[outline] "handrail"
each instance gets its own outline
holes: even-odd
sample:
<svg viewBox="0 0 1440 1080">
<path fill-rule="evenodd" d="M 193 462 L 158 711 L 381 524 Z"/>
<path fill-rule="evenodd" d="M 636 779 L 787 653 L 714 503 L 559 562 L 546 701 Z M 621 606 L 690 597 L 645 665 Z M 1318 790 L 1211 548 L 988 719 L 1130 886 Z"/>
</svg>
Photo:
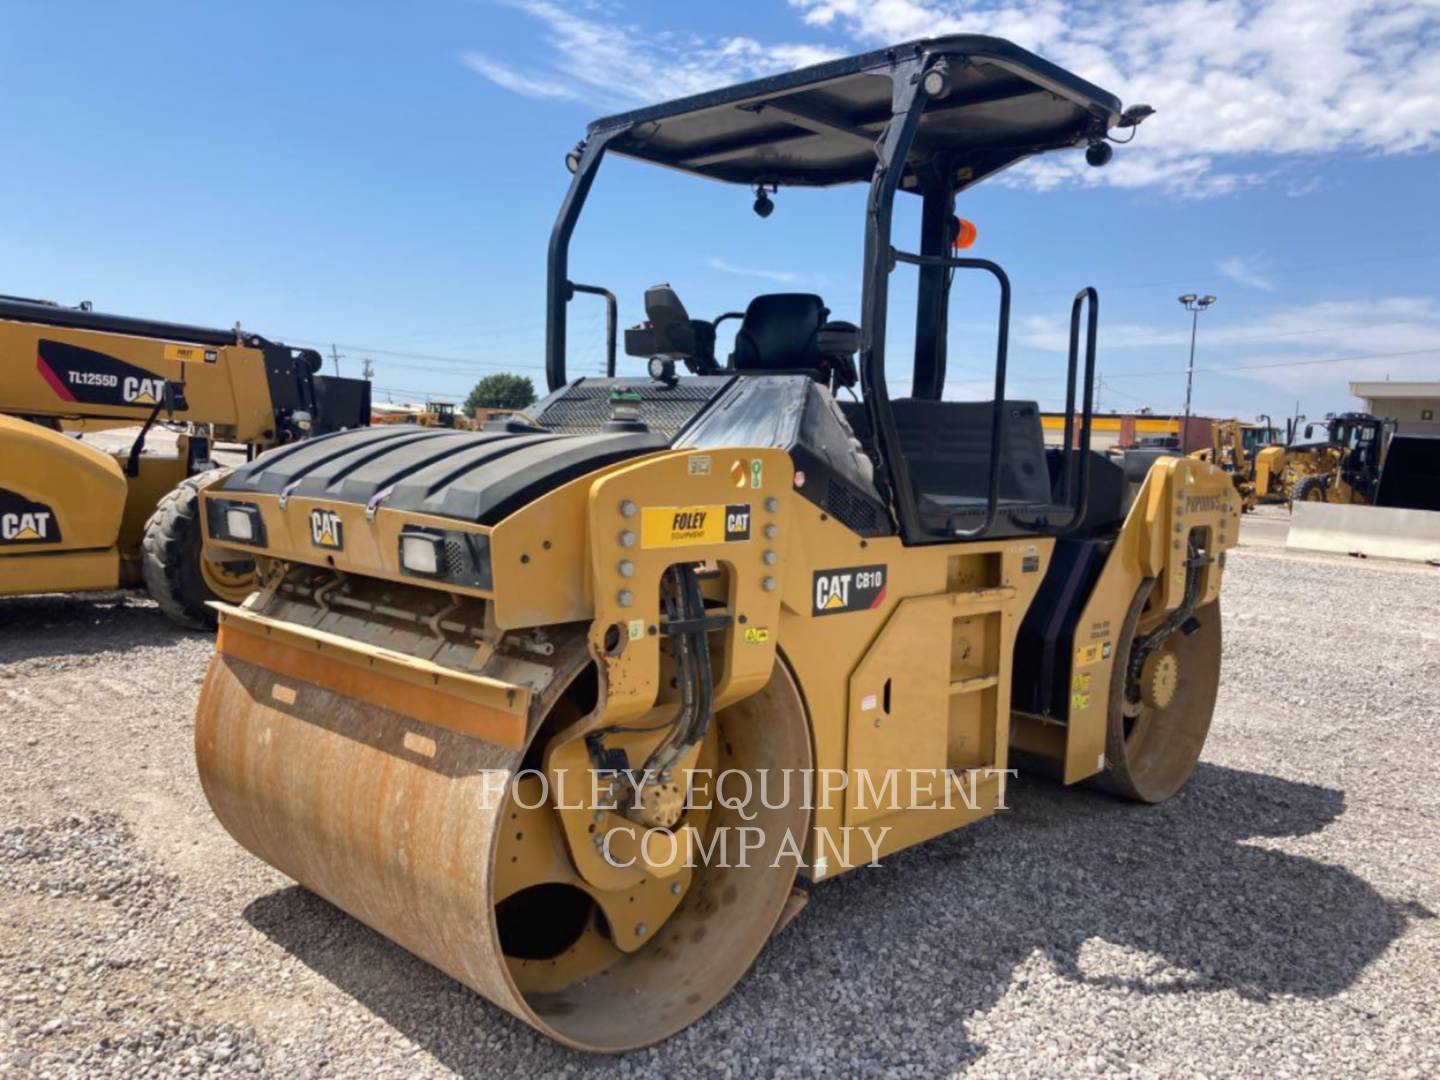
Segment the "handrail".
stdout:
<svg viewBox="0 0 1440 1080">
<path fill-rule="evenodd" d="M 998 514 L 1001 452 L 1003 436 L 1004 405 L 1011 298 L 1011 289 L 1008 277 L 998 264 L 984 259 L 919 255 L 901 251 L 891 247 L 892 260 L 918 266 L 936 266 L 953 269 L 977 269 L 986 271 L 995 277 L 1000 287 L 1000 306 L 995 373 L 995 380 L 990 430 L 989 471 L 985 516 L 980 524 L 972 528 L 951 530 L 950 535 L 959 539 L 979 539 L 991 530 Z"/>
<path fill-rule="evenodd" d="M 1072 304 L 1069 339 L 1065 428 L 1065 447 L 1062 467 L 1064 503 L 1072 509 L 1070 520 L 1053 532 L 1058 536 L 1065 535 L 1079 528 L 1088 510 L 1090 464 L 1089 460 L 1093 415 L 1094 370 L 1098 320 L 1098 293 L 1094 287 L 1086 286 L 1077 293 Z M 1080 316 L 1082 309 L 1087 310 L 1084 387 L 1081 422 L 1081 437 L 1078 488 L 1072 503 L 1072 480 L 1074 472 L 1073 422 L 1076 374 L 1078 365 Z"/>
<path fill-rule="evenodd" d="M 577 292 L 604 297 L 606 305 L 606 374 L 610 379 L 616 376 L 616 360 L 618 309 L 617 297 L 610 291 L 602 287 L 578 283 L 571 281 L 567 283 L 571 295 L 567 297 L 567 301 Z"/>
</svg>

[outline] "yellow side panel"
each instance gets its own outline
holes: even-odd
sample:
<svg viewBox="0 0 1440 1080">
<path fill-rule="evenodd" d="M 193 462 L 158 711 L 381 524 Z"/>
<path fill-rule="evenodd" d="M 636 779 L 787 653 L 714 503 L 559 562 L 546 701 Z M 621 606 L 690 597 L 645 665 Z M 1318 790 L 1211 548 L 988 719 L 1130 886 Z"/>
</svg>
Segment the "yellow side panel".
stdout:
<svg viewBox="0 0 1440 1080">
<path fill-rule="evenodd" d="M 117 541 L 128 487 L 122 470 L 113 457 L 74 439 L 32 423 L 0 415 L 0 558 L 66 550 L 112 548 Z"/>
<path fill-rule="evenodd" d="M 62 418 L 87 417 L 141 423 L 147 418 L 166 380 L 185 382 L 186 409 L 175 412 L 175 420 L 215 424 L 234 441 L 264 443 L 273 441 L 274 418 L 261 350 L 239 346 L 198 346 L 129 335 L 0 319 L 0 360 L 4 361 L 3 390 L 4 407 L 12 413 Z"/>
<path fill-rule="evenodd" d="M 1144 579 L 1155 579 L 1153 598 L 1157 610 L 1170 611 L 1179 606 L 1184 596 L 1188 550 L 1186 538 L 1193 529 L 1203 532 L 1207 556 L 1216 558 L 1203 569 L 1197 608 L 1218 599 L 1225 552 L 1238 540 L 1240 503 L 1230 476 L 1214 466 L 1188 458 L 1161 458 L 1151 468 L 1076 626 L 1073 644 L 1075 651 L 1063 773 L 1064 783 L 1075 783 L 1103 769 L 1112 675 L 1120 658 L 1121 631 L 1131 604 Z"/>
<path fill-rule="evenodd" d="M 1004 768 L 1008 737 L 1010 669 L 1017 612 L 1024 610 L 1014 586 L 997 587 L 903 599 L 851 677 L 848 748 L 849 778 L 845 824 L 856 827 L 891 816 L 899 805 L 912 817 L 930 804 L 947 802 L 946 787 L 969 770 Z M 877 796 L 892 779 L 906 790 Z M 938 832 L 951 827 L 941 816 L 929 815 Z"/>
<path fill-rule="evenodd" d="M 161 499 L 181 483 L 185 478 L 186 460 L 174 455 L 143 455 L 140 460 L 139 476 L 129 478 L 127 496 L 118 543 L 119 549 L 127 554 L 137 552 L 143 538 L 144 528 Z M 117 461 L 122 461 L 124 457 L 117 457 Z"/>
<path fill-rule="evenodd" d="M 53 592 L 81 592 L 113 589 L 119 587 L 120 559 L 114 548 L 102 551 L 85 551 L 39 555 L 6 555 L 0 558 L 0 595 L 20 595 Z"/>
</svg>

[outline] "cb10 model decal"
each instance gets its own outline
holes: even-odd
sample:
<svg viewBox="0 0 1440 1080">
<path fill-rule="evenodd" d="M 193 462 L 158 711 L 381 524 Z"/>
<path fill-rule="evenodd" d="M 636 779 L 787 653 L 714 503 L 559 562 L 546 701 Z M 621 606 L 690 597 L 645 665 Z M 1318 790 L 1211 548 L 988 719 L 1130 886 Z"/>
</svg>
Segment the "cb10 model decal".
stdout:
<svg viewBox="0 0 1440 1080">
<path fill-rule="evenodd" d="M 886 595 L 887 569 L 884 564 L 875 565 L 817 570 L 813 576 L 812 616 L 829 615 L 878 608 Z"/>
</svg>

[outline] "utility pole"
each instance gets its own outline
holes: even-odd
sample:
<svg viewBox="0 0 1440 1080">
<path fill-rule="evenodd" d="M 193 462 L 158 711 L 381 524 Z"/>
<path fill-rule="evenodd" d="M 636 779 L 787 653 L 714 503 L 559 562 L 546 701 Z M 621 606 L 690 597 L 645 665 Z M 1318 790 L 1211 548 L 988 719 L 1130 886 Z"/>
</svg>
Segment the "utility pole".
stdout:
<svg viewBox="0 0 1440 1080">
<path fill-rule="evenodd" d="M 339 362 L 342 355 L 338 353 L 336 345 L 332 342 L 331 353 L 335 376 L 339 376 L 340 373 Z"/>
<path fill-rule="evenodd" d="M 1188 452 L 1188 427 L 1191 415 L 1194 364 L 1199 313 L 1207 309 L 1216 302 L 1217 298 L 1212 295 L 1198 296 L 1194 294 L 1184 294 L 1177 299 L 1192 315 L 1192 334 L 1191 338 L 1184 413 L 1184 421 L 1181 433 L 1181 452 Z"/>
<path fill-rule="evenodd" d="M 373 361 L 368 357 L 362 359 L 362 378 L 367 381 L 372 381 L 374 370 L 373 367 Z"/>
</svg>

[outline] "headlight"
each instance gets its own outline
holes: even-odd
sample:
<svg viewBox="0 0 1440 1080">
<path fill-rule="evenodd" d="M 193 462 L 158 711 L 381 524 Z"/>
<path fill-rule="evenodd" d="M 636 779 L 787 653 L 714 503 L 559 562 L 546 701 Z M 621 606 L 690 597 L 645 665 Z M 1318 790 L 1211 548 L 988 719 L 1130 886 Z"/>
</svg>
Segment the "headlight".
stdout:
<svg viewBox="0 0 1440 1080">
<path fill-rule="evenodd" d="M 254 526 L 251 514 L 240 508 L 230 508 L 225 511 L 225 531 L 229 539 L 251 542 L 254 538 Z"/>
<path fill-rule="evenodd" d="M 400 538 L 400 561 L 403 568 L 409 572 L 430 576 L 437 576 L 444 563 L 444 538 L 435 535 L 418 533 L 405 533 Z"/>
<path fill-rule="evenodd" d="M 207 496 L 205 503 L 210 536 L 216 542 L 230 542 L 261 547 L 266 546 L 266 531 L 259 507 L 250 503 Z"/>
<path fill-rule="evenodd" d="M 487 590 L 493 587 L 488 535 L 448 529 L 407 526 L 400 533 L 398 554 L 400 567 L 403 574 L 440 580 L 457 585 Z"/>
</svg>

